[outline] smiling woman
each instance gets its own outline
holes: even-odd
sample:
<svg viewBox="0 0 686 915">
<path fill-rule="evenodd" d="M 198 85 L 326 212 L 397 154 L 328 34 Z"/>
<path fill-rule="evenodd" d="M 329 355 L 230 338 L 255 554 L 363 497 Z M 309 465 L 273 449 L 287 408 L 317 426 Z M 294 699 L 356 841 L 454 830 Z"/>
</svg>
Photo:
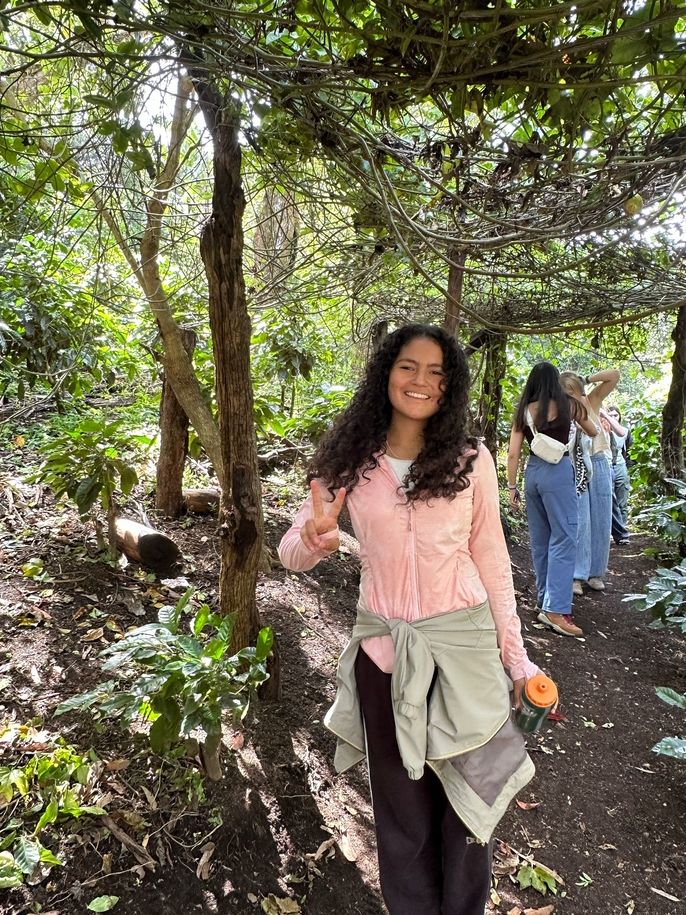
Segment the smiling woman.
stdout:
<svg viewBox="0 0 686 915">
<path fill-rule="evenodd" d="M 386 437 L 386 450 L 392 457 L 415 460 L 422 449 L 424 438 L 423 431 L 427 420 L 438 411 L 443 391 L 443 353 L 439 344 L 429 338 L 416 337 L 402 347 L 390 372 L 388 383 L 388 395 L 392 408 L 391 424 Z"/>
<path fill-rule="evenodd" d="M 320 446 L 307 472 L 311 492 L 278 548 L 283 565 L 297 571 L 309 570 L 339 547 L 338 517 L 345 502 L 360 546 L 361 574 L 357 621 L 339 664 L 337 698 L 324 723 L 339 737 L 335 763 L 340 772 L 367 756 L 377 837 L 381 887 L 390 915 L 469 915 L 483 911 L 490 884 L 490 836 L 512 797 L 534 774 L 522 737 L 511 722 L 508 673 L 514 685 L 514 703 L 518 705 L 525 680 L 538 672 L 523 647 L 508 554 L 501 527 L 496 472 L 490 453 L 466 432 L 469 379 L 466 358 L 453 337 L 438 327 L 411 324 L 390 334 L 374 356 L 352 401 Z"/>
</svg>

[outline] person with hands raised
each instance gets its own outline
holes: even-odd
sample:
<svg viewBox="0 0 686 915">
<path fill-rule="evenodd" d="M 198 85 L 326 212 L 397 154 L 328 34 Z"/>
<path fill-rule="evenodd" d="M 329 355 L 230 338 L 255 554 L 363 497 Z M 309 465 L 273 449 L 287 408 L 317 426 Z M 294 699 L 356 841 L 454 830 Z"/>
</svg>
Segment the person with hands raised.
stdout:
<svg viewBox="0 0 686 915">
<path fill-rule="evenodd" d="M 568 394 L 584 407 L 596 429 L 591 441 L 591 472 L 588 487 L 578 495 L 579 525 L 574 580 L 574 594 L 582 595 L 584 581 L 593 591 L 605 591 L 604 577 L 608 569 L 612 518 L 612 453 L 609 435 L 601 426 L 599 414 L 604 400 L 616 387 L 620 378 L 620 372 L 616 369 L 605 369 L 583 377 L 572 371 L 561 372 L 561 382 Z M 586 384 L 592 386 L 586 394 Z"/>
<path fill-rule="evenodd" d="M 474 915 L 482 912 L 489 893 L 492 832 L 514 794 L 527 783 L 535 771 L 511 716 L 527 679 L 540 672 L 523 647 L 509 558 L 500 520 L 497 478 L 491 453 L 467 431 L 469 376 L 466 357 L 452 336 L 432 325 L 407 325 L 390 334 L 371 359 L 353 400 L 318 447 L 306 474 L 311 491 L 279 545 L 282 564 L 295 571 L 310 569 L 338 548 L 338 518 L 345 503 L 360 549 L 361 574 L 356 623 L 338 665 L 336 701 L 323 722 L 338 736 L 335 766 L 340 773 L 366 757 L 369 769 L 382 894 L 391 915 Z"/>
</svg>

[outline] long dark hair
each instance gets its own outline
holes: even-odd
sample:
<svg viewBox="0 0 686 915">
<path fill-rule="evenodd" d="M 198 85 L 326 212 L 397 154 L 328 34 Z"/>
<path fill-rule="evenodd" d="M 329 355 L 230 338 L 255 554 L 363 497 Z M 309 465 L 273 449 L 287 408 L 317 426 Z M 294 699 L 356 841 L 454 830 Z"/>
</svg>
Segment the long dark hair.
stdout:
<svg viewBox="0 0 686 915">
<path fill-rule="evenodd" d="M 513 424 L 516 431 L 523 431 L 526 424 L 526 413 L 528 405 L 533 402 L 537 402 L 536 421 L 536 430 L 543 431 L 553 423 L 569 426 L 573 417 L 573 411 L 570 404 L 570 397 L 561 386 L 559 370 L 549 362 L 543 361 L 533 366 L 527 380 L 516 411 Z M 555 403 L 557 408 L 557 415 L 553 421 L 548 420 L 549 405 L 551 401 Z"/>
<path fill-rule="evenodd" d="M 440 327 L 422 324 L 411 324 L 400 328 L 389 335 L 370 360 L 363 378 L 351 402 L 322 441 L 308 468 L 307 479 L 325 480 L 332 493 L 343 486 L 349 493 L 369 471 L 378 466 L 378 455 L 384 452 L 386 436 L 392 417 L 392 408 L 388 395 L 388 383 L 390 372 L 402 348 L 416 337 L 436 341 L 443 353 L 443 391 L 438 411 L 428 419 L 424 431 L 424 446 L 410 468 L 407 480 L 414 485 L 406 493 L 408 501 L 440 497 L 451 498 L 468 486 L 475 454 L 465 455 L 477 447 L 477 440 L 467 435 L 467 410 L 469 387 L 469 371 L 466 357 L 454 338 Z"/>
</svg>

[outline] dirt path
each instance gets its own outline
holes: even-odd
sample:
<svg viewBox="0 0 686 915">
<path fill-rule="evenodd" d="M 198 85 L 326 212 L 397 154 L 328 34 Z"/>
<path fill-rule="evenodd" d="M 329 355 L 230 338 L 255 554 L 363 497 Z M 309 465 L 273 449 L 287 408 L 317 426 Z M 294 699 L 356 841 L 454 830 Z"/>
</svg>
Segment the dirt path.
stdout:
<svg viewBox="0 0 686 915">
<path fill-rule="evenodd" d="M 155 606 L 172 599 L 180 587 L 145 578 L 135 567 L 117 572 L 95 558 L 90 537 L 72 513 L 49 504 L 32 505 L 29 492 L 25 501 L 1 502 L 0 527 L 0 630 L 5 658 L 0 660 L 0 719 L 25 722 L 40 715 L 36 729 L 49 737 L 60 734 L 82 751 L 92 746 L 102 761 L 126 760 L 126 768 L 103 771 L 100 786 L 111 820 L 153 859 L 144 867 L 132 849 L 94 817 L 46 830 L 44 842 L 65 861 L 34 885 L 0 892 L 1 915 L 43 910 L 66 915 L 83 912 L 94 895 L 119 895 L 116 912 L 139 915 L 199 912 L 227 915 L 302 912 L 306 915 L 382 915 L 384 910 L 377 891 L 372 827 L 365 773 L 361 767 L 342 778 L 333 774 L 333 742 L 320 721 L 333 696 L 335 663 L 354 619 L 357 573 L 355 557 L 344 553 L 308 574 L 293 575 L 278 568 L 260 581 L 258 597 L 265 621 L 275 626 L 282 655 L 283 702 L 256 709 L 241 736 L 226 734 L 231 746 L 223 783 L 199 785 L 194 761 L 180 757 L 161 766 L 141 735 L 131 737 L 80 714 L 54 720 L 50 713 L 60 701 L 98 681 L 97 651 L 128 626 L 155 619 Z M 679 712 L 658 701 L 653 688 L 662 684 L 686 692 L 683 640 L 673 633 L 648 629 L 646 617 L 621 602 L 623 594 L 640 589 L 654 563 L 641 553 L 646 542 L 635 536 L 626 550 L 613 550 L 607 593 L 577 599 L 575 615 L 588 634 L 583 641 L 559 638 L 536 624 L 528 549 L 517 543 L 511 549 L 526 639 L 531 655 L 560 685 L 564 718 L 530 740 L 537 776 L 498 828 L 498 839 L 556 872 L 564 880 L 555 896 L 522 889 L 504 873 L 498 881 L 499 913 L 549 906 L 566 915 L 680 915 L 686 908 L 663 894 L 684 899 L 684 771 L 677 761 L 651 754 L 651 746 L 664 735 L 684 731 Z M 187 556 L 185 577 L 212 601 L 217 573 L 214 520 L 191 519 L 184 528 L 167 527 Z M 290 513 L 273 494 L 267 498 L 268 537 L 276 544 Z M 24 764 L 28 756 L 0 731 L 0 766 Z M 20 567 L 34 556 L 44 561 L 45 580 L 26 579 Z M 522 861 L 500 844 L 496 860 L 500 872 L 511 870 Z M 0 830 L 18 810 L 0 807 Z M 208 866 L 199 866 L 209 843 L 213 846 Z"/>
</svg>

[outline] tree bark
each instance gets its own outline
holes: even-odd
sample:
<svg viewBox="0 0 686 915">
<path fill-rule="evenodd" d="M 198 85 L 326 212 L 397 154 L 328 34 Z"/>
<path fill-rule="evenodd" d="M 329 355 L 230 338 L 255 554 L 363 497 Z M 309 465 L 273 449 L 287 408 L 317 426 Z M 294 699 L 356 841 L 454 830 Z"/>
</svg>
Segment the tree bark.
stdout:
<svg viewBox="0 0 686 915">
<path fill-rule="evenodd" d="M 185 501 L 182 489 L 184 467 L 188 449 L 188 436 L 189 418 L 179 403 L 169 379 L 165 373 L 163 381 L 160 409 L 160 448 L 156 471 L 156 508 L 168 517 L 177 519 L 184 509 Z M 191 359 L 196 342 L 196 334 L 191 328 L 181 328 L 182 340 L 185 349 Z"/>
<path fill-rule="evenodd" d="M 681 306 L 678 311 L 675 325 L 671 335 L 674 342 L 674 351 L 672 357 L 672 377 L 667 399 L 662 412 L 662 423 L 661 438 L 662 458 L 666 476 L 670 478 L 681 478 L 684 470 L 683 430 L 686 407 L 686 306 Z"/>
<path fill-rule="evenodd" d="M 212 213 L 202 232 L 200 249 L 208 280 L 210 323 L 214 348 L 216 393 L 225 480 L 219 514 L 222 547 L 219 598 L 221 613 L 235 613 L 231 651 L 254 643 L 261 625 L 255 597 L 258 567 L 263 543 L 263 520 L 253 412 L 253 398 L 250 365 L 251 326 L 246 303 L 242 260 L 244 246 L 242 220 L 245 204 L 241 176 L 241 148 L 239 142 L 240 110 L 234 98 L 223 96 L 201 76 L 192 73 L 201 109 L 212 136 L 214 179 Z"/>
<path fill-rule="evenodd" d="M 466 259 L 466 253 L 463 249 L 453 248 L 449 252 L 449 260 L 450 260 L 444 321 L 443 326 L 448 333 L 455 336 L 459 326 L 464 280 L 464 267 Z"/>
<path fill-rule="evenodd" d="M 494 332 L 488 332 L 483 377 L 477 422 L 481 433 L 484 437 L 485 443 L 497 463 L 498 447 L 498 424 L 500 409 L 502 401 L 502 383 L 507 367 L 507 335 Z"/>
</svg>

